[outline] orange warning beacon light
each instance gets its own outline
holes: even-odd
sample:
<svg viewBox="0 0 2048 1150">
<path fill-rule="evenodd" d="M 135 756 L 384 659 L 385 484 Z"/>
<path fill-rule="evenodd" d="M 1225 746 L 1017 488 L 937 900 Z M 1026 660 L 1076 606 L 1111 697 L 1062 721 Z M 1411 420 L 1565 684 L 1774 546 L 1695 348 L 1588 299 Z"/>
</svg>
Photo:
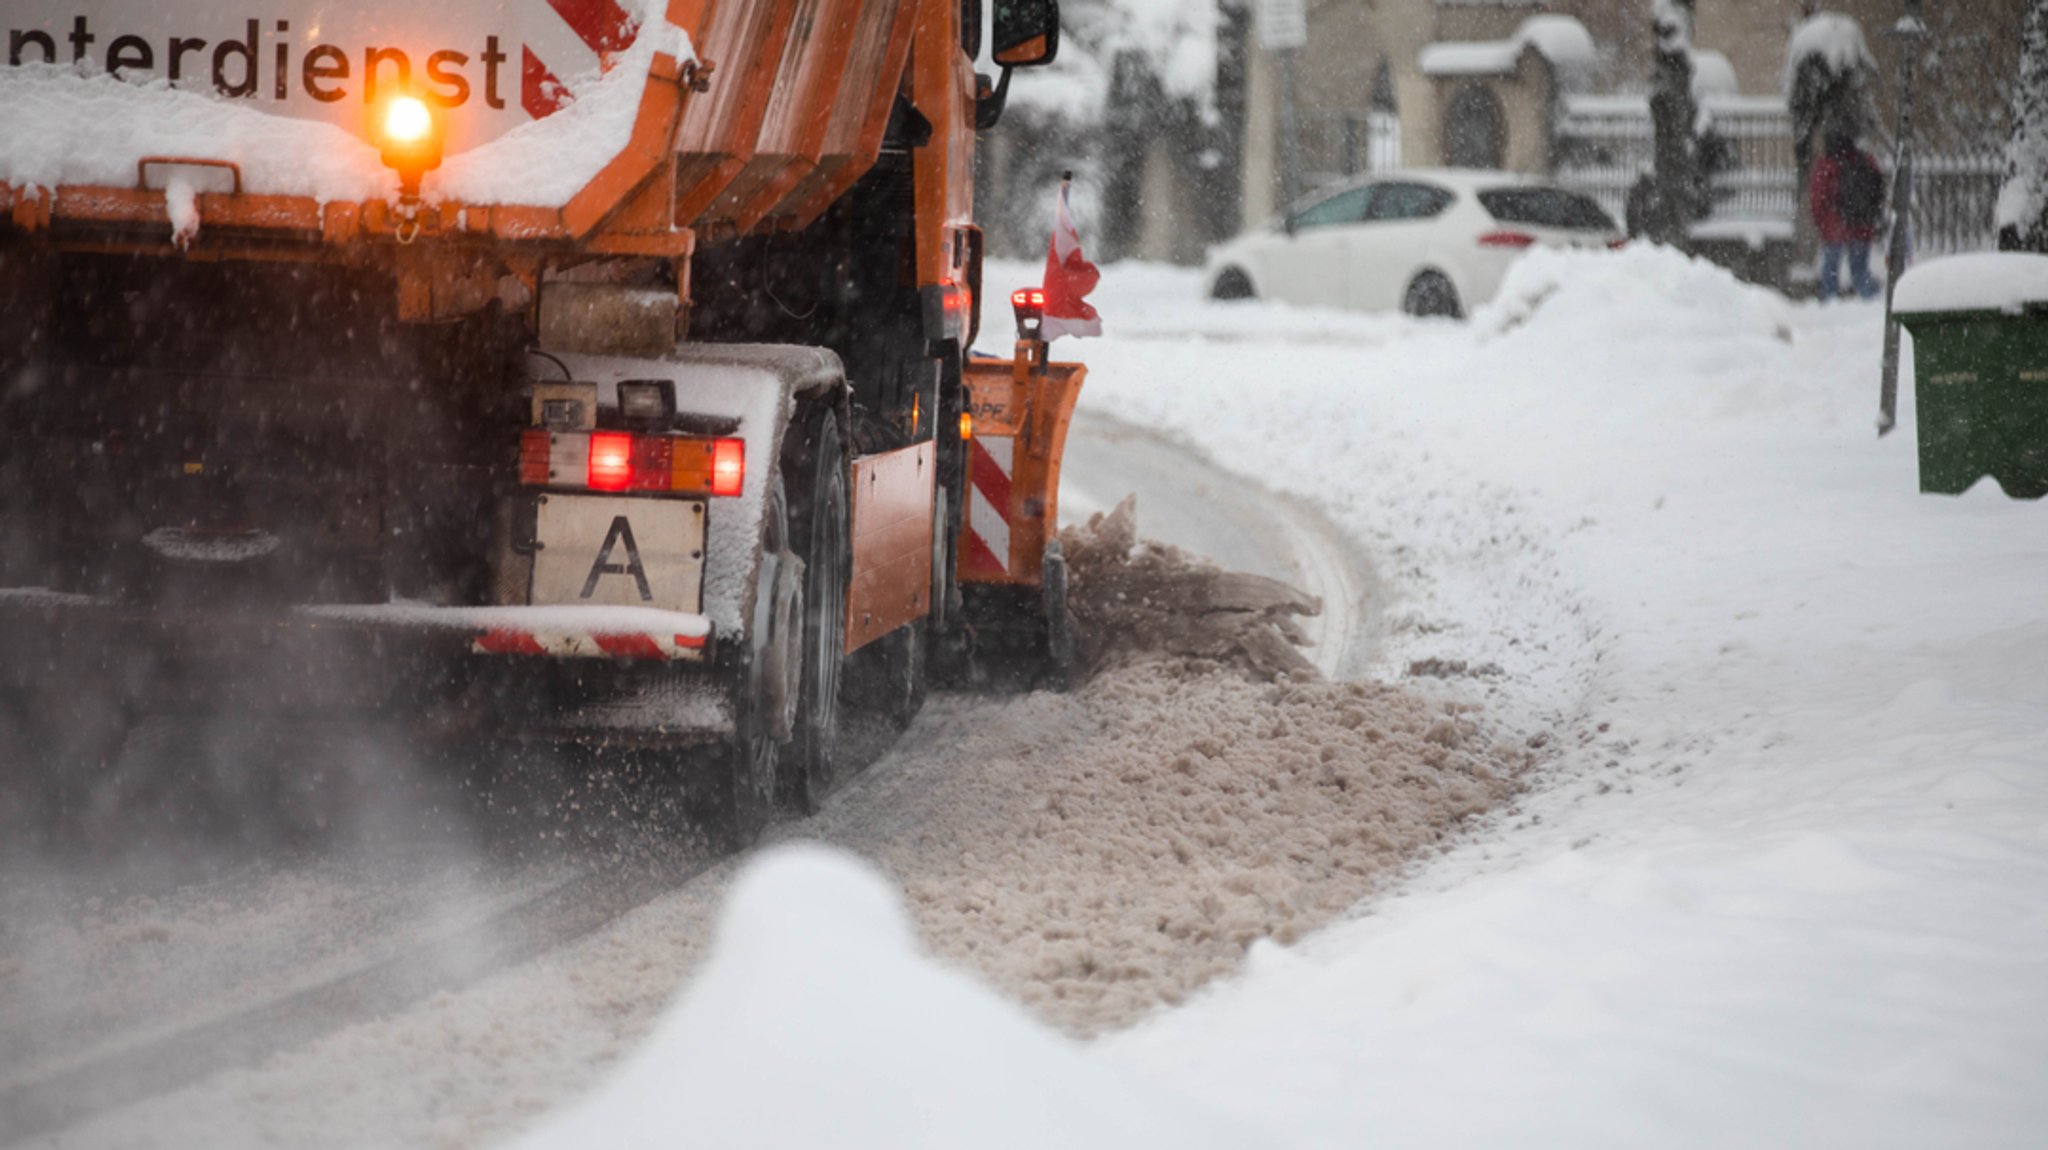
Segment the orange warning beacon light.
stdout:
<svg viewBox="0 0 2048 1150">
<path fill-rule="evenodd" d="M 424 101 L 408 94 L 391 98 L 376 119 L 381 162 L 398 173 L 401 183 L 401 197 L 405 200 L 417 200 L 423 175 L 438 167 L 444 157 L 441 127 L 432 111 Z"/>
</svg>

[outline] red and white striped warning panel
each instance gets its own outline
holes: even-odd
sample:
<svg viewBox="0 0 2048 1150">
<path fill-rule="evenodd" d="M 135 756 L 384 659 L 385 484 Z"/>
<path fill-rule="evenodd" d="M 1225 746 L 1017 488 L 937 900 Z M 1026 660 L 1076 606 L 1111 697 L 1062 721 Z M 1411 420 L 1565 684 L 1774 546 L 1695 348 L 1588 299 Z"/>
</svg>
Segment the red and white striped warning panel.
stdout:
<svg viewBox="0 0 2048 1150">
<path fill-rule="evenodd" d="M 995 575 L 1008 574 L 1011 560 L 1012 483 L 1014 472 L 1014 439 L 1000 436 L 978 436 L 969 441 L 969 492 L 966 525 L 960 562 L 966 572 Z"/>
<path fill-rule="evenodd" d="M 547 0 L 548 4 L 573 33 L 586 52 L 568 50 L 569 60 L 559 61 L 571 75 L 589 68 L 593 61 L 608 64 L 610 56 L 630 46 L 638 30 L 638 21 L 627 13 L 616 0 Z M 557 74 L 530 44 L 522 44 L 522 71 L 521 100 L 523 109 L 534 119 L 544 118 L 560 108 L 570 95 Z"/>
<path fill-rule="evenodd" d="M 709 636 L 639 632 L 598 632 L 563 630 L 529 630 L 494 626 L 474 639 L 472 649 L 480 654 L 570 657 L 665 661 L 702 661 L 709 642 Z"/>
</svg>

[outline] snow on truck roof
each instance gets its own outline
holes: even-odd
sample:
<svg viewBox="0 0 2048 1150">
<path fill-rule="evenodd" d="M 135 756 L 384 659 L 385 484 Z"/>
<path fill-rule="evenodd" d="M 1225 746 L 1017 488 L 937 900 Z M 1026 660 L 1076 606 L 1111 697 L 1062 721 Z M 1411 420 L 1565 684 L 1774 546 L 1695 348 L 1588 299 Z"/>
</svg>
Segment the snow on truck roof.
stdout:
<svg viewBox="0 0 2048 1150">
<path fill-rule="evenodd" d="M 666 22 L 662 0 L 625 0 L 638 22 L 586 38 L 613 50 L 578 54 L 519 24 L 485 16 L 466 30 L 449 27 L 462 5 L 434 5 L 418 24 L 389 4 L 367 4 L 345 19 L 311 21 L 312 28 L 295 34 L 288 18 L 213 21 L 148 14 L 119 3 L 95 6 L 101 17 L 71 16 L 7 30 L 13 64 L 0 67 L 0 105 L 10 110 L 0 129 L 0 182 L 20 187 L 137 186 L 139 161 L 155 155 L 233 163 L 247 193 L 308 196 L 321 202 L 383 199 L 396 192 L 397 178 L 366 139 L 368 111 L 380 85 L 417 83 L 446 116 L 449 155 L 424 184 L 427 200 L 558 207 L 567 203 L 627 146 L 655 54 L 694 59 L 687 33 Z M 187 167 L 176 178 L 207 181 L 197 191 L 226 190 L 227 173 Z M 571 78 L 556 80 L 554 64 Z"/>
</svg>

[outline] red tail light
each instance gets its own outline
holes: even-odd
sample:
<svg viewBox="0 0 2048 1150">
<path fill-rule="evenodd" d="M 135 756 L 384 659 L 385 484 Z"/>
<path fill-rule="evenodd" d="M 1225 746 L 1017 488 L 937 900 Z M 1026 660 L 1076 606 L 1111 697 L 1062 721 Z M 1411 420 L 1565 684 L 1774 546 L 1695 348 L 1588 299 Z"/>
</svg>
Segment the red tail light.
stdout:
<svg viewBox="0 0 2048 1150">
<path fill-rule="evenodd" d="M 622 433 L 594 433 L 589 438 L 587 485 L 596 491 L 624 491 L 632 485 L 633 471 L 633 436 Z"/>
<path fill-rule="evenodd" d="M 717 439 L 712 445 L 711 492 L 714 496 L 736 496 L 740 494 L 743 486 L 745 469 L 744 441 L 739 439 Z"/>
<path fill-rule="evenodd" d="M 1530 234 L 1509 230 L 1498 230 L 1480 235 L 1477 240 L 1477 244 L 1482 247 L 1519 249 L 1528 247 L 1536 243 L 1536 238 Z"/>
<path fill-rule="evenodd" d="M 1630 237 L 1624 236 L 1609 241 L 1606 246 L 1611 250 L 1618 250 L 1627 246 L 1630 242 Z"/>
</svg>

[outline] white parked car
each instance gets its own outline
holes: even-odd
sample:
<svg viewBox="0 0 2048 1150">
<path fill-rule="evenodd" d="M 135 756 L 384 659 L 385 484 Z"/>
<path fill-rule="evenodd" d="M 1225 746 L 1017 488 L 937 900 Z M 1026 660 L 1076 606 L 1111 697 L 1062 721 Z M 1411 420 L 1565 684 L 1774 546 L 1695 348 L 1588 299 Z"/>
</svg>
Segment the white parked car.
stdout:
<svg viewBox="0 0 2048 1150">
<path fill-rule="evenodd" d="M 1400 309 L 1414 315 L 1457 316 L 1495 295 L 1510 263 L 1528 246 L 1613 247 L 1627 240 L 1610 215 L 1592 198 L 1531 177 L 1496 171 L 1445 169 L 1380 173 L 1340 184 L 1302 200 L 1291 213 L 1211 249 L 1207 261 L 1207 285 L 1216 299 L 1259 298 L 1367 310 Z"/>
</svg>

